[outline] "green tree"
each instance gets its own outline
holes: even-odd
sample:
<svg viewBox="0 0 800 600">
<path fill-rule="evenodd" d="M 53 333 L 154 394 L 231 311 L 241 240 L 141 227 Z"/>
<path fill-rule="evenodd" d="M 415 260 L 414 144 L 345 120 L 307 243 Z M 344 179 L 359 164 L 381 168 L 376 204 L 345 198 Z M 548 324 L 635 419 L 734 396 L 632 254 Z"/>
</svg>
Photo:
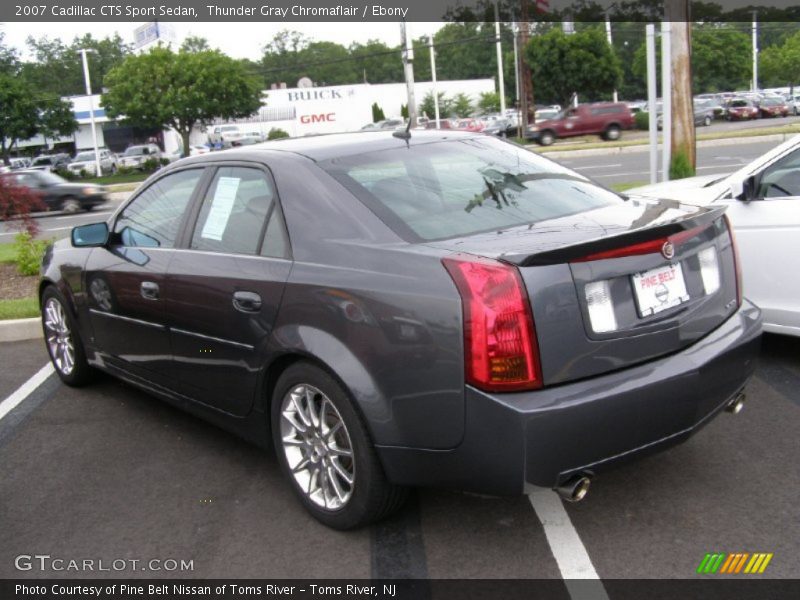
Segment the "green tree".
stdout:
<svg viewBox="0 0 800 600">
<path fill-rule="evenodd" d="M 760 72 L 763 86 L 777 86 L 792 85 L 800 81 L 800 31 L 785 40 L 782 45 L 770 47 L 760 55 Z"/>
<path fill-rule="evenodd" d="M 23 79 L 11 73 L 0 73 L 0 151 L 4 164 L 10 164 L 10 151 L 19 140 L 25 140 L 40 134 L 50 137 L 73 134 L 77 127 L 71 104 L 58 98 L 41 99 L 36 97 L 31 86 Z"/>
<path fill-rule="evenodd" d="M 52 40 L 45 37 L 37 39 L 30 36 L 26 42 L 35 61 L 23 64 L 22 75 L 41 96 L 63 96 L 85 94 L 85 86 L 82 62 L 78 51 L 83 48 L 94 50 L 88 57 L 93 91 L 99 92 L 106 85 L 105 78 L 108 72 L 123 61 L 132 51 L 132 47 L 124 42 L 118 34 L 101 39 L 94 38 L 90 33 L 80 37 L 75 37 L 69 46 L 57 38 Z"/>
<path fill-rule="evenodd" d="M 185 38 L 180 47 L 180 51 L 187 52 L 199 52 L 212 50 L 207 39 L 201 36 L 190 35 Z"/>
<path fill-rule="evenodd" d="M 264 75 L 266 84 L 285 82 L 289 87 L 294 87 L 300 78 L 307 77 L 319 85 L 336 85 L 360 82 L 357 63 L 344 46 L 331 42 L 323 42 L 311 41 L 299 32 L 284 30 L 274 36 L 273 40 L 265 46 L 261 62 L 261 71 Z"/>
<path fill-rule="evenodd" d="M 579 92 L 585 100 L 596 100 L 609 95 L 621 83 L 622 69 L 618 58 L 607 41 L 605 34 L 596 27 L 568 35 L 558 28 L 554 28 L 544 34 L 532 37 L 524 51 L 530 65 L 538 99 L 555 103 L 566 104 L 574 92 Z"/>
<path fill-rule="evenodd" d="M 420 114 L 425 114 L 430 119 L 435 119 L 435 106 L 433 94 L 432 92 L 428 92 L 424 97 L 418 108 Z M 444 118 L 452 116 L 453 111 L 453 103 L 451 99 L 447 98 L 444 92 L 437 92 L 440 116 L 440 118 Z"/>
<path fill-rule="evenodd" d="M 739 89 L 746 86 L 751 74 L 751 44 L 749 37 L 728 24 L 712 23 L 699 26 L 695 25 L 692 32 L 692 54 L 691 58 L 693 85 L 693 93 L 698 94 Z M 632 63 L 632 71 L 642 82 L 646 82 L 646 49 L 644 41 L 635 52 Z M 656 67 L 660 69 L 660 45 L 656 45 Z"/>
<path fill-rule="evenodd" d="M 499 93 L 491 91 L 493 92 L 485 92 L 479 94 L 478 107 L 482 112 L 491 113 L 500 111 L 500 100 Z"/>
<path fill-rule="evenodd" d="M 350 56 L 353 60 L 353 65 L 359 81 L 377 84 L 382 83 L 403 82 L 404 76 L 399 47 L 391 48 L 382 42 L 375 40 L 370 40 L 364 44 L 356 43 L 351 44 L 348 50 Z"/>
<path fill-rule="evenodd" d="M 111 118 L 120 118 L 142 127 L 172 127 L 182 136 L 184 148 L 189 148 L 189 135 L 194 126 L 211 124 L 216 119 L 244 118 L 256 112 L 261 106 L 261 95 L 259 82 L 247 72 L 244 64 L 217 51 L 175 52 L 159 45 L 147 53 L 128 57 L 122 64 L 112 70 L 107 76 L 108 92 L 103 94 L 102 103 Z"/>
<path fill-rule="evenodd" d="M 473 108 L 472 103 L 469 97 L 463 93 L 459 93 L 454 96 L 452 103 L 451 112 L 455 117 L 465 117 L 471 115 Z"/>
</svg>

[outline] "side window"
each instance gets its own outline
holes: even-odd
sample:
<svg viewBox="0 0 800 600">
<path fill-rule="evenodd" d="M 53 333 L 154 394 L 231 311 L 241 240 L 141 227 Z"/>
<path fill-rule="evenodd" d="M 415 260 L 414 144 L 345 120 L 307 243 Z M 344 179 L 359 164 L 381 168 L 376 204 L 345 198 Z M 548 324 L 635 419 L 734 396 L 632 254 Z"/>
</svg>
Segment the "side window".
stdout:
<svg viewBox="0 0 800 600">
<path fill-rule="evenodd" d="M 778 197 L 800 197 L 800 150 L 796 150 L 764 170 L 759 181 L 757 197 L 763 198 Z"/>
<path fill-rule="evenodd" d="M 114 227 L 114 232 L 119 235 L 123 246 L 132 246 L 173 248 L 181 222 L 194 190 L 202 175 L 204 169 L 192 169 L 165 176 L 150 186 L 123 210 Z"/>
<path fill-rule="evenodd" d="M 266 233 L 261 250 L 260 256 L 280 258 L 289 258 L 289 243 L 284 222 L 281 213 L 276 202 L 273 206 L 269 220 Z"/>
<path fill-rule="evenodd" d="M 192 249 L 229 253 L 257 255 L 263 240 L 268 219 L 274 200 L 274 189 L 271 181 L 265 173 L 259 169 L 244 167 L 223 167 L 218 170 L 204 199 L 194 231 L 191 243 Z"/>
</svg>

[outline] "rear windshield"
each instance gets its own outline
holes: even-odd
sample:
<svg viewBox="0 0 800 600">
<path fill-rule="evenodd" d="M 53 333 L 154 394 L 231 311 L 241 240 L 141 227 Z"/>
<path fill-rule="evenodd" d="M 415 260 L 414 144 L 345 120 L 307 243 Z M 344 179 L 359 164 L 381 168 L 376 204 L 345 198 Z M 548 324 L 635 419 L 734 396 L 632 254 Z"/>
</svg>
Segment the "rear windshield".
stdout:
<svg viewBox="0 0 800 600">
<path fill-rule="evenodd" d="M 509 143 L 488 137 L 468 138 L 406 147 L 330 160 L 320 165 L 364 202 L 397 233 L 409 241 L 428 241 L 446 239 L 540 222 L 623 202 L 622 197 L 593 183 L 588 179 L 553 162 Z"/>
</svg>

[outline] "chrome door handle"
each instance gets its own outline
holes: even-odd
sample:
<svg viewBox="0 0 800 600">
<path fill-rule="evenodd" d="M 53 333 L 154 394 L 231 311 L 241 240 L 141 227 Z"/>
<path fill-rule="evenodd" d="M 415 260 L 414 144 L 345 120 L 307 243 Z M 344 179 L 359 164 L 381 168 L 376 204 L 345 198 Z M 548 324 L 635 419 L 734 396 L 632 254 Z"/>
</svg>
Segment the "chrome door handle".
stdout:
<svg viewBox="0 0 800 600">
<path fill-rule="evenodd" d="M 262 304 L 262 300 L 259 294 L 247 291 L 238 291 L 233 294 L 233 305 L 235 309 L 241 312 L 255 313 L 260 311 Z"/>
<path fill-rule="evenodd" d="M 148 281 L 143 281 L 140 285 L 140 293 L 143 298 L 151 300 L 155 300 L 159 299 L 160 290 L 158 284 Z"/>
</svg>

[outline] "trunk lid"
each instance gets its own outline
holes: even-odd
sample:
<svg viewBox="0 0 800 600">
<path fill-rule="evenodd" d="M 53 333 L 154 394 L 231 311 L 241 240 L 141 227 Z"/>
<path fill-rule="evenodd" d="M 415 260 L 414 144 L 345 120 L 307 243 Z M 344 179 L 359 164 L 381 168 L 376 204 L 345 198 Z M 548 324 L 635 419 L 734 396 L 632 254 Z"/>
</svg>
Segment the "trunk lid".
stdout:
<svg viewBox="0 0 800 600">
<path fill-rule="evenodd" d="M 440 249 L 471 254 L 504 261 L 518 267 L 529 296 L 537 335 L 544 385 L 551 385 L 598 375 L 673 353 L 692 345 L 725 321 L 737 308 L 736 268 L 732 245 L 721 207 L 705 208 L 667 200 L 636 200 L 520 227 L 428 243 Z M 661 253 L 667 240 L 672 246 L 672 252 Z"/>
</svg>

